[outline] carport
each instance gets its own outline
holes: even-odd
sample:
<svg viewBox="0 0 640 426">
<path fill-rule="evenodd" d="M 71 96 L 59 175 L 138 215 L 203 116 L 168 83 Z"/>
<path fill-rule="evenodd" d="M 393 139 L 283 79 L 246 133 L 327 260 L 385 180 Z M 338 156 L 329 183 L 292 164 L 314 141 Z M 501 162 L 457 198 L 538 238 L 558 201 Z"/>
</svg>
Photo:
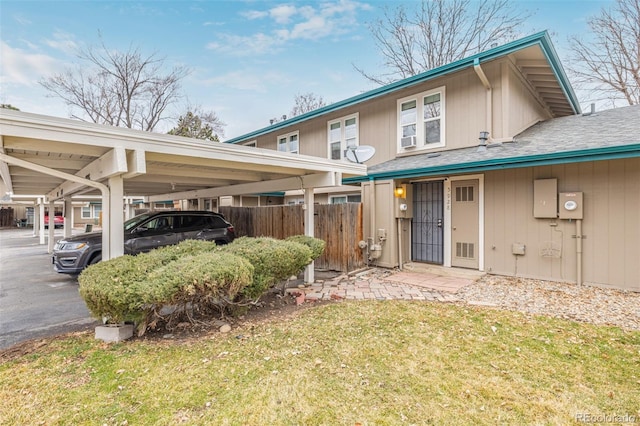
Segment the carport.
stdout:
<svg viewBox="0 0 640 426">
<path fill-rule="evenodd" d="M 124 254 L 123 230 L 125 201 L 128 197 L 142 196 L 147 201 L 214 198 L 222 196 L 251 194 L 298 189 L 304 190 L 305 212 L 305 233 L 313 237 L 314 223 L 314 188 L 340 185 L 343 177 L 366 175 L 366 166 L 346 162 L 230 144 L 208 142 L 175 136 L 83 122 L 4 109 L 0 109 L 0 175 L 7 189 L 13 196 L 32 197 L 41 205 L 37 226 L 44 244 L 44 203 L 49 205 L 49 222 L 53 223 L 54 202 L 64 201 L 65 223 L 70 222 L 71 202 L 83 197 L 100 195 L 102 203 L 102 236 L 103 260 Z M 52 252 L 54 241 L 54 226 L 48 226 L 48 249 Z M 305 282 L 313 281 L 313 264 L 305 271 Z M 65 229 L 65 235 L 70 235 L 70 229 Z"/>
</svg>

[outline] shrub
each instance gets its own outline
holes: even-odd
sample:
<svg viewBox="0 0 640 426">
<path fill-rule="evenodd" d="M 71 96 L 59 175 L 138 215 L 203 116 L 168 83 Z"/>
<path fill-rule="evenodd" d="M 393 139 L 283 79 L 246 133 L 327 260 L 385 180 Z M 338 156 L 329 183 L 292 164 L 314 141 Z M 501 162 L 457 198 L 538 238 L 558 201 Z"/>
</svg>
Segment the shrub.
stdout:
<svg viewBox="0 0 640 426">
<path fill-rule="evenodd" d="M 144 293 L 149 299 L 145 303 L 153 303 L 157 300 L 162 300 L 164 304 L 187 304 L 205 306 L 223 306 L 234 299 L 238 293 L 252 282 L 254 268 L 248 260 L 230 253 L 214 252 L 207 252 L 181 258 L 152 272 L 149 276 L 149 288 Z"/>
<path fill-rule="evenodd" d="M 278 240 L 268 237 L 253 238 L 242 237 L 235 240 L 230 244 L 221 249 L 246 258 L 254 267 L 253 283 L 241 292 L 241 296 L 248 299 L 255 299 L 261 296 L 271 287 L 279 282 L 299 273 L 312 261 L 312 252 L 310 248 L 302 244 L 292 241 Z"/>
<path fill-rule="evenodd" d="M 135 256 L 126 255 L 92 265 L 85 269 L 79 277 L 80 293 L 91 313 L 98 318 L 106 318 L 109 323 L 133 322 L 138 324 L 139 334 L 143 334 L 148 324 L 165 306 L 176 306 L 175 315 L 190 309 L 213 308 L 220 310 L 233 310 L 262 296 L 270 287 L 302 271 L 324 247 L 323 241 L 301 236 L 287 240 L 278 240 L 271 238 L 253 238 L 243 237 L 226 246 L 219 247 L 212 242 L 190 240 Z"/>
<path fill-rule="evenodd" d="M 134 284 L 144 279 L 154 266 L 147 263 L 141 262 L 139 257 L 126 255 L 92 265 L 84 270 L 78 278 L 80 294 L 92 315 L 98 318 L 106 318 L 109 323 L 121 323 L 125 321 L 135 321 L 140 319 L 142 315 L 139 309 Z"/>
<path fill-rule="evenodd" d="M 148 315 L 148 309 L 161 304 L 173 298 L 170 288 L 164 287 L 155 288 L 149 277 L 153 271 L 172 263 L 186 255 L 210 252 L 217 247 L 214 242 L 188 240 L 176 245 L 163 247 L 137 256 L 125 255 L 89 266 L 78 276 L 80 295 L 85 301 L 90 312 L 97 318 L 106 318 L 109 323 L 119 323 L 130 321 L 138 323 Z"/>
<path fill-rule="evenodd" d="M 305 245 L 311 249 L 312 255 L 312 260 L 316 260 L 321 256 L 324 251 L 326 244 L 327 243 L 323 240 L 305 235 L 295 235 L 287 238 L 286 237 L 286 241 L 291 241 L 299 243 Z"/>
</svg>

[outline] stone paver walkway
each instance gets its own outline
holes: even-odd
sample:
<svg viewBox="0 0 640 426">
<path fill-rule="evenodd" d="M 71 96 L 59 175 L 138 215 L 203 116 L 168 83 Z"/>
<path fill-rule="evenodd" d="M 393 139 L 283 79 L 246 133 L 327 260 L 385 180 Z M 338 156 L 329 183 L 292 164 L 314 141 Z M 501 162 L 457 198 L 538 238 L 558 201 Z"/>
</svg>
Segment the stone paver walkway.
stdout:
<svg viewBox="0 0 640 426">
<path fill-rule="evenodd" d="M 340 275 L 336 277 L 323 280 L 317 280 L 312 285 L 288 288 L 287 292 L 297 297 L 298 304 L 305 301 L 346 299 L 359 300 L 371 299 L 380 300 L 421 300 L 449 302 L 460 300 L 455 294 L 459 289 L 474 282 L 474 279 L 442 275 L 423 271 L 417 272 L 408 272 L 402 271 L 382 273 L 373 270 L 354 276 Z"/>
</svg>

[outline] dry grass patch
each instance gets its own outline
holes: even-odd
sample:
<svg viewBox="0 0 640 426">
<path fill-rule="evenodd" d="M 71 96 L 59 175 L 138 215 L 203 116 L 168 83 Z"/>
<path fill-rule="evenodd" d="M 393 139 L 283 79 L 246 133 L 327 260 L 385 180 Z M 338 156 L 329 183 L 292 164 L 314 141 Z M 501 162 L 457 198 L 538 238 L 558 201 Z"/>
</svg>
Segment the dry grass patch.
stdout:
<svg viewBox="0 0 640 426">
<path fill-rule="evenodd" d="M 215 335 L 187 342 L 136 340 L 124 344 L 106 345 L 85 334 L 51 342 L 38 353 L 3 363 L 0 367 L 0 424 L 214 424 L 499 424 L 571 424 L 579 414 L 633 416 L 640 420 L 640 333 L 515 313 L 427 303 L 369 301 L 326 305 L 303 311 L 294 317 L 236 329 L 231 335 Z"/>
</svg>

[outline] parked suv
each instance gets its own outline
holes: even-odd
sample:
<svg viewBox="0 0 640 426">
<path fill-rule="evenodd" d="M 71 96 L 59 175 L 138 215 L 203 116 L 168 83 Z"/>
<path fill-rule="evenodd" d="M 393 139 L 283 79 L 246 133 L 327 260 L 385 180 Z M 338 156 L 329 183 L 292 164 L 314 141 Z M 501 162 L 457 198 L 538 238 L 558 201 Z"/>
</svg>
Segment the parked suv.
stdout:
<svg viewBox="0 0 640 426">
<path fill-rule="evenodd" d="M 221 214 L 205 211 L 165 211 L 145 213 L 128 220 L 124 224 L 124 254 L 136 254 L 149 251 L 159 247 L 175 244 L 187 239 L 196 239 L 214 241 L 219 245 L 230 243 L 235 237 L 234 227 Z M 78 274 L 89 265 L 101 261 L 102 232 L 94 232 L 75 236 L 57 241 L 54 248 L 52 260 L 54 266 L 54 270 L 60 273 Z"/>
</svg>

